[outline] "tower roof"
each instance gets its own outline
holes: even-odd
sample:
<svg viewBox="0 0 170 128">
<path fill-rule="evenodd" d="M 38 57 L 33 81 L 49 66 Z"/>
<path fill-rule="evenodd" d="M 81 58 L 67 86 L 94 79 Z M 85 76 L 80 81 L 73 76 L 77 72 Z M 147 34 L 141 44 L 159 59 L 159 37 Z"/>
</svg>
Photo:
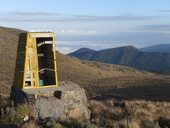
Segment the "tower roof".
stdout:
<svg viewBox="0 0 170 128">
<path fill-rule="evenodd" d="M 53 32 L 28 32 L 30 37 L 36 38 L 40 38 L 43 37 L 41 38 L 50 37 L 54 37 L 55 35 L 55 33 Z"/>
</svg>

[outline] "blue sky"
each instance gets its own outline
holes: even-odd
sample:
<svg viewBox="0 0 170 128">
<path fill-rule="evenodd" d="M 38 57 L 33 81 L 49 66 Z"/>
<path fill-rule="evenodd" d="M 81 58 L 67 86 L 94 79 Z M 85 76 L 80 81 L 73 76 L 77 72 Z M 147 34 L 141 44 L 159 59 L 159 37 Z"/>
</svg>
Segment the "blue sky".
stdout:
<svg viewBox="0 0 170 128">
<path fill-rule="evenodd" d="M 37 31 L 41 31 L 48 30 L 56 32 L 56 40 L 57 48 L 60 52 L 67 53 L 71 52 L 78 49 L 82 47 L 86 47 L 98 50 L 102 49 L 122 46 L 129 45 L 133 45 L 139 48 L 152 45 L 159 44 L 170 44 L 170 0 L 71 0 L 14 0 L 7 0 L 1 1 L 0 10 L 0 26 L 12 27 L 21 29 Z"/>
</svg>

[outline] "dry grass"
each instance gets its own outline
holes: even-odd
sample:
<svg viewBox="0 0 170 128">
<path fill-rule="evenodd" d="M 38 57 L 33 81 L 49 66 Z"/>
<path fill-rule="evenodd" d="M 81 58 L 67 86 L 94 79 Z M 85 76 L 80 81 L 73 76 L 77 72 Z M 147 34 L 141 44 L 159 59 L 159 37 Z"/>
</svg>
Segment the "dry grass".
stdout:
<svg viewBox="0 0 170 128">
<path fill-rule="evenodd" d="M 0 27 L 0 61 L 0 85 L 1 89 L 0 90 L 0 94 L 6 95 L 5 94 L 9 95 L 10 91 L 10 87 L 12 86 L 13 82 L 14 75 L 17 51 L 19 36 L 20 32 L 21 33 L 25 31 L 15 29 L 7 28 Z"/>
<path fill-rule="evenodd" d="M 58 70 L 59 80 L 62 81 L 71 81 L 85 88 L 87 91 L 88 96 L 92 97 L 98 95 L 96 96 L 101 95 L 101 97 L 105 97 L 106 93 L 108 95 L 113 95 L 113 94 L 130 99 L 140 99 L 153 100 L 170 101 L 170 92 L 169 94 L 170 88 L 170 76 L 160 75 L 142 71 L 137 70 L 132 68 L 121 66 L 106 64 L 97 62 L 81 61 L 73 57 L 66 56 L 60 53 L 57 53 L 58 63 Z"/>
<path fill-rule="evenodd" d="M 34 120 L 33 120 L 29 121 L 29 122 L 24 124 L 22 127 L 23 128 L 40 128 L 36 123 Z M 59 126 L 58 128 L 60 128 Z"/>
<path fill-rule="evenodd" d="M 125 103 L 125 107 L 115 106 L 115 102 L 116 103 L 121 101 L 110 100 L 106 101 L 97 101 L 91 100 L 89 103 L 89 108 L 91 109 L 92 113 L 92 117 L 91 119 L 92 123 L 93 123 L 101 127 L 102 126 L 107 126 L 105 125 L 115 128 L 123 127 L 126 128 L 153 128 L 151 127 L 155 128 L 158 127 L 158 119 L 161 117 L 163 117 L 167 119 L 170 119 L 170 103 L 168 102 L 158 102 L 146 101 L 142 100 L 142 101 L 137 100 L 131 101 L 126 101 Z"/>
<path fill-rule="evenodd" d="M 153 74 L 146 72 L 139 71 L 132 68 L 122 66 L 118 66 L 114 65 L 101 63 L 97 62 L 81 61 L 73 57 L 66 56 L 60 53 L 57 54 L 58 62 L 58 68 L 59 80 L 63 81 L 65 80 L 69 80 L 75 82 L 76 82 L 82 85 L 82 83 L 88 83 L 92 81 L 96 81 L 110 78 L 115 77 L 124 77 L 129 76 L 133 77 L 137 76 L 138 77 L 142 77 L 146 75 L 153 75 Z"/>
<path fill-rule="evenodd" d="M 129 122 L 129 128 L 140 128 L 140 123 L 139 125 L 138 121 L 134 121 L 136 120 Z"/>
<path fill-rule="evenodd" d="M 135 115 L 134 118 L 137 118 L 141 120 L 143 119 L 148 120 L 155 120 L 159 118 L 160 117 L 165 117 L 170 119 L 170 102 L 160 102 L 144 101 L 139 101 L 135 100 L 137 101 L 129 101 L 127 102 L 127 106 L 132 107 L 132 105 L 136 107 L 136 110 L 134 114 Z"/>
<path fill-rule="evenodd" d="M 16 108 L 16 113 L 19 118 L 24 118 L 24 116 L 30 116 L 31 112 L 31 110 L 29 106 L 30 105 L 24 104 L 20 104 L 22 105 L 18 105 Z"/>
</svg>

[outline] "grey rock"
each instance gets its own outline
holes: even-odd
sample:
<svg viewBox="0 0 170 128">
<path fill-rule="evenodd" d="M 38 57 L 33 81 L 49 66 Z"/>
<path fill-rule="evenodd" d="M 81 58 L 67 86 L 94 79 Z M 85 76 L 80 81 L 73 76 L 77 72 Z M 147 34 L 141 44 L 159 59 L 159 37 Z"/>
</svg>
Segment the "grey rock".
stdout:
<svg viewBox="0 0 170 128">
<path fill-rule="evenodd" d="M 57 98 L 55 99 L 50 100 L 46 98 L 40 97 L 39 96 L 38 100 L 36 100 L 35 104 L 37 112 L 38 112 L 38 116 L 43 119 L 49 117 L 53 117 L 57 118 L 61 117 L 64 113 L 62 112 L 64 112 L 63 107 L 62 101 L 61 101 L 58 99 Z"/>
<path fill-rule="evenodd" d="M 89 119 L 90 117 L 90 111 L 87 107 L 87 98 L 85 92 L 85 90 L 77 85 L 71 82 L 61 82 L 60 85 L 59 90 L 62 92 L 61 99 L 63 101 L 64 105 L 64 112 L 66 115 L 66 117 L 71 118 L 77 118 L 82 117 L 86 119 Z"/>
<path fill-rule="evenodd" d="M 30 88 L 29 91 L 29 95 L 28 92 L 28 91 L 24 90 L 29 96 L 31 93 L 36 96 L 35 102 L 35 106 L 36 112 L 41 119 L 44 119 L 49 117 L 60 118 L 80 118 L 89 119 L 91 114 L 89 109 L 87 107 L 87 98 L 85 92 L 85 90 L 77 85 L 71 82 L 61 82 L 60 81 L 59 86 L 55 91 L 54 87 L 53 89 L 49 88 L 45 88 L 45 90 L 38 89 L 37 91 L 30 91 Z M 52 95 L 46 95 L 48 91 L 50 91 L 53 90 L 54 94 Z"/>
</svg>

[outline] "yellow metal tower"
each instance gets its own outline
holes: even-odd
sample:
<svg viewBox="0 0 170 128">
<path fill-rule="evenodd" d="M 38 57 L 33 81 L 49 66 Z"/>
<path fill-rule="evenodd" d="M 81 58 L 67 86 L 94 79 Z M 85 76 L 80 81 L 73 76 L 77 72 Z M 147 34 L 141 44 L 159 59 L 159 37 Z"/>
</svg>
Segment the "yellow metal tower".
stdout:
<svg viewBox="0 0 170 128">
<path fill-rule="evenodd" d="M 38 88 L 57 87 L 58 85 L 56 59 L 55 37 L 55 33 L 49 32 L 28 32 L 26 36 L 26 48 L 24 53 L 25 53 L 24 69 L 22 86 L 21 89 Z"/>
</svg>

